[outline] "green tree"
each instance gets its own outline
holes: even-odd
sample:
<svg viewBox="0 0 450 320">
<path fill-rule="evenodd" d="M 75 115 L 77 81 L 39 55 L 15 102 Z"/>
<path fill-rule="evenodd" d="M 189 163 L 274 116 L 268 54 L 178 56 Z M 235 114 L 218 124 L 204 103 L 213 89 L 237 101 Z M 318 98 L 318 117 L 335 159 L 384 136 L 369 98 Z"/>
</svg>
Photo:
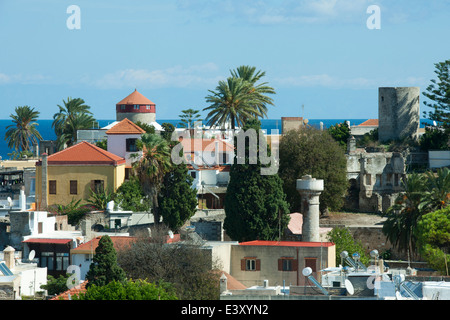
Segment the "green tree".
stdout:
<svg viewBox="0 0 450 320">
<path fill-rule="evenodd" d="M 166 226 L 162 225 L 151 229 L 151 238 L 145 237 L 141 237 L 134 241 L 128 250 L 118 250 L 118 261 L 125 271 L 128 277 L 134 279 L 146 279 L 159 285 L 162 283 L 171 283 L 178 298 L 184 300 L 215 300 L 219 298 L 219 275 L 213 270 L 220 270 L 223 268 L 211 256 L 208 252 L 202 248 L 203 243 L 188 239 L 181 242 L 167 243 L 167 238 L 168 230 Z"/>
<path fill-rule="evenodd" d="M 168 171 L 170 171 L 172 165 L 171 160 L 171 152 L 168 142 L 159 135 L 146 133 L 142 135 L 140 140 L 138 140 L 137 145 L 140 150 L 143 150 L 143 155 L 141 159 L 133 163 L 133 170 L 141 185 L 143 192 L 152 201 L 152 212 L 156 224 L 160 223 L 160 212 L 159 208 L 158 195 L 160 191 L 164 177 Z"/>
<path fill-rule="evenodd" d="M 350 256 L 354 253 L 359 253 L 361 262 L 366 265 L 369 263 L 370 259 L 366 253 L 364 248 L 361 242 L 354 239 L 351 233 L 348 228 L 341 228 L 337 227 L 330 231 L 327 236 L 330 242 L 333 242 L 336 246 L 336 265 L 341 264 L 341 259 L 340 255 L 343 251 L 347 251 Z"/>
<path fill-rule="evenodd" d="M 116 281 L 114 280 L 105 285 L 101 286 L 93 285 L 87 288 L 85 292 L 78 295 L 74 295 L 73 300 L 106 300 L 110 301 L 115 300 L 177 300 L 177 298 L 169 284 L 158 285 L 139 279 L 134 281 Z"/>
<path fill-rule="evenodd" d="M 5 138 L 8 143 L 8 148 L 13 148 L 17 151 L 20 150 L 23 152 L 29 152 L 31 144 L 35 143 L 37 144 L 39 140 L 42 140 L 42 137 L 37 129 L 38 123 L 36 122 L 40 113 L 32 108 L 28 106 L 20 106 L 15 108 L 15 114 L 11 114 L 10 117 L 12 120 L 13 124 L 6 127 L 7 130 L 5 134 Z"/>
<path fill-rule="evenodd" d="M 107 147 L 107 139 L 103 139 L 105 140 L 97 141 L 95 144 L 96 146 L 101 148 L 107 151 L 108 150 Z"/>
<path fill-rule="evenodd" d="M 67 275 L 60 275 L 57 278 L 50 275 L 47 276 L 47 284 L 43 285 L 40 286 L 41 289 L 47 290 L 48 295 L 57 295 L 67 290 L 68 290 L 67 283 L 67 279 L 69 278 L 70 274 L 65 274 Z"/>
<path fill-rule="evenodd" d="M 170 146 L 174 145 L 174 141 L 172 141 L 172 134 L 175 130 L 175 126 L 170 123 L 162 123 L 161 126 L 162 127 L 164 131 L 161 132 L 161 136 L 167 141 L 168 141 Z"/>
<path fill-rule="evenodd" d="M 342 146 L 346 151 L 347 142 L 350 136 L 350 129 L 346 121 L 342 123 L 330 126 L 328 129 L 329 134 L 338 142 L 340 146 Z"/>
<path fill-rule="evenodd" d="M 126 210 L 136 212 L 144 212 L 149 210 L 151 204 L 149 200 L 144 193 L 140 184 L 137 178 L 131 176 L 131 179 L 125 182 L 116 190 L 114 198 L 123 210 Z"/>
<path fill-rule="evenodd" d="M 179 127 L 184 128 L 193 129 L 196 122 L 202 122 L 201 115 L 199 114 L 199 110 L 195 110 L 191 108 L 190 109 L 182 110 L 182 114 L 180 115 L 179 115 L 181 122 Z"/>
<path fill-rule="evenodd" d="M 187 165 L 183 163 L 177 165 L 173 165 L 172 169 L 165 174 L 160 194 L 159 194 L 160 211 L 164 224 L 174 231 L 178 231 L 195 213 L 198 202 L 196 189 L 192 188 L 192 183 L 193 179 L 188 172 Z"/>
<path fill-rule="evenodd" d="M 420 148 L 424 151 L 433 150 L 446 150 L 449 148 L 448 139 L 448 135 L 445 131 L 438 127 L 436 128 L 426 127 L 424 134 L 420 136 L 419 141 Z"/>
<path fill-rule="evenodd" d="M 259 157 L 254 165 L 250 161 L 250 141 L 246 146 L 245 155 L 242 157 L 236 156 L 230 170 L 230 178 L 224 203 L 225 211 L 224 229 L 231 239 L 239 241 L 260 240 L 272 240 L 279 239 L 280 233 L 284 231 L 289 221 L 289 210 L 282 187 L 282 181 L 277 174 L 267 175 L 261 174 L 261 169 L 268 166 L 261 163 Z M 245 131 L 252 130 L 256 133 L 258 140 L 255 145 L 259 146 L 259 139 L 264 138 L 262 134 L 259 120 L 249 120 L 242 129 Z M 261 145 L 266 145 L 266 153 L 270 156 L 270 151 L 265 142 Z M 237 141 L 234 145 L 238 145 Z"/>
<path fill-rule="evenodd" d="M 424 211 L 425 204 L 424 199 L 424 192 L 426 192 L 426 180 L 425 176 L 417 173 L 411 173 L 406 180 L 401 182 L 405 191 L 398 195 L 394 205 L 389 208 L 384 214 L 387 218 L 383 225 L 382 231 L 390 242 L 401 251 L 406 252 L 411 256 L 416 253 L 415 251 L 417 238 L 415 235 L 415 231 L 418 222 Z"/>
<path fill-rule="evenodd" d="M 66 102 L 63 99 L 63 105 L 58 105 L 59 111 L 60 112 L 54 113 L 52 127 L 54 128 L 57 139 L 57 146 L 59 150 L 63 149 L 65 145 L 68 147 L 73 145 L 77 139 L 77 130 L 92 128 L 95 122 L 95 120 L 90 110 L 90 106 L 86 105 L 84 100 L 80 98 L 73 99 L 69 97 Z"/>
<path fill-rule="evenodd" d="M 77 226 L 79 223 L 92 208 L 85 204 L 83 204 L 81 199 L 77 200 L 73 198 L 68 204 L 58 204 L 51 206 L 47 208 L 50 212 L 62 215 L 67 215 L 68 219 L 68 223 L 73 226 Z"/>
<path fill-rule="evenodd" d="M 435 64 L 435 74 L 437 75 L 437 79 L 432 79 L 430 85 L 426 89 L 426 91 L 422 94 L 431 101 L 424 100 L 424 105 L 432 109 L 432 111 L 424 112 L 424 116 L 429 119 L 437 121 L 444 129 L 447 135 L 447 140 L 450 133 L 450 117 L 449 119 L 450 111 L 450 60 L 446 60 Z"/>
<path fill-rule="evenodd" d="M 347 174 L 347 163 L 344 150 L 331 136 L 327 131 L 322 131 L 309 127 L 296 130 L 291 130 L 286 133 L 280 141 L 279 152 L 280 161 L 279 170 L 279 174 L 284 183 L 283 188 L 292 212 L 300 212 L 301 208 L 301 199 L 296 187 L 296 180 L 301 178 L 305 175 L 310 175 L 314 178 L 324 180 L 324 190 L 320 196 L 320 210 L 323 212 L 328 208 L 336 211 L 341 209 L 344 203 L 344 198 L 348 187 Z"/>
<path fill-rule="evenodd" d="M 136 121 L 135 124 L 144 130 L 146 133 L 151 134 L 155 134 L 155 127 L 152 125 L 138 121 Z"/>
<path fill-rule="evenodd" d="M 106 189 L 102 189 L 94 190 L 90 189 L 90 196 L 87 201 L 90 204 L 97 210 L 106 210 L 108 202 L 115 200 L 115 193 Z"/>
<path fill-rule="evenodd" d="M 116 281 L 121 282 L 126 280 L 125 273 L 123 269 L 117 264 L 117 254 L 114 248 L 111 238 L 107 235 L 100 237 L 99 243 L 95 251 L 92 264 L 90 266 L 89 270 L 86 275 L 87 284 L 87 288 L 94 285 L 97 286 L 103 286 L 107 284 L 112 281 Z"/>
<path fill-rule="evenodd" d="M 448 265 L 450 249 L 450 207 L 446 207 L 446 208 L 425 214 L 421 218 L 418 222 L 416 233 L 421 250 L 421 253 L 431 266 L 443 272 L 448 276 L 449 274 Z"/>
</svg>

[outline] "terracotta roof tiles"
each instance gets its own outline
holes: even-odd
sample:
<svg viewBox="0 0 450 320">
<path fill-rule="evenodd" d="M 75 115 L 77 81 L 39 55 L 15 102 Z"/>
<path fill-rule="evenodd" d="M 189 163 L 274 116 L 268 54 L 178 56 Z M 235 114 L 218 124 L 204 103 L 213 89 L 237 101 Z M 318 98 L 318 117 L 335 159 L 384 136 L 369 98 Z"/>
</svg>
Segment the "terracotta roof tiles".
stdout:
<svg viewBox="0 0 450 320">
<path fill-rule="evenodd" d="M 129 119 L 125 118 L 110 129 L 106 131 L 106 134 L 109 135 L 114 134 L 112 135 L 129 134 L 135 134 L 140 135 L 146 132 L 144 130 L 137 125 L 131 121 Z"/>
<path fill-rule="evenodd" d="M 150 100 L 140 93 L 135 89 L 136 90 L 119 102 L 118 101 L 117 105 L 155 105 L 155 103 Z"/>
<path fill-rule="evenodd" d="M 47 160 L 49 165 L 65 165 L 69 164 L 78 165 L 116 165 L 125 164 L 125 159 L 87 142 L 83 141 L 75 145 L 53 154 L 49 156 Z M 41 165 L 43 161 L 39 161 L 36 165 Z"/>
</svg>

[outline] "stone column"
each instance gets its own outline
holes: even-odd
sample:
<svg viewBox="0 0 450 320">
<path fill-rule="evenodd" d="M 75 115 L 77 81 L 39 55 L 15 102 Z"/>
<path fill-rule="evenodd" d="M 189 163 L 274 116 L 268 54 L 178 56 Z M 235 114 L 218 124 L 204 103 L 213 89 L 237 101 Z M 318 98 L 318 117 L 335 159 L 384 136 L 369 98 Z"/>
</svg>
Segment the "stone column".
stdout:
<svg viewBox="0 0 450 320">
<path fill-rule="evenodd" d="M 324 188 L 323 180 L 317 180 L 309 175 L 305 175 L 301 179 L 297 179 L 297 189 L 301 196 L 301 212 L 303 216 L 302 235 L 302 241 L 309 242 L 320 242 L 319 229 L 319 220 L 320 216 L 319 203 L 319 197 Z"/>
</svg>

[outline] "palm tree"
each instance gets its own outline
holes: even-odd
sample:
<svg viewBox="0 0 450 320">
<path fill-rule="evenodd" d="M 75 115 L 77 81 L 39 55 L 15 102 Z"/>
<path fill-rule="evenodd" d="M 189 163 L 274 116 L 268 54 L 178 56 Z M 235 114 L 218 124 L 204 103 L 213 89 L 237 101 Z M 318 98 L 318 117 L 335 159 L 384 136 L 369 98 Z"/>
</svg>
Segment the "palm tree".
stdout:
<svg viewBox="0 0 450 320">
<path fill-rule="evenodd" d="M 65 144 L 67 146 L 72 146 L 77 139 L 77 130 L 86 129 L 90 129 L 95 121 L 90 110 L 90 106 L 86 105 L 84 100 L 80 98 L 73 99 L 69 97 L 65 102 L 63 99 L 63 106 L 59 105 L 59 112 L 55 113 L 53 117 L 54 120 L 51 126 L 54 128 L 57 138 L 57 145 L 59 150 L 63 149 Z"/>
<path fill-rule="evenodd" d="M 242 127 L 246 120 L 256 116 L 263 116 L 255 107 L 257 103 L 256 96 L 248 93 L 251 92 L 252 84 L 240 78 L 230 77 L 225 81 L 219 81 L 216 91 L 208 90 L 211 94 L 206 97 L 206 101 L 211 105 L 202 110 L 206 111 L 210 110 L 206 117 L 207 125 L 212 126 L 223 126 L 229 122 L 231 125 L 231 129 L 235 130 L 236 124 Z"/>
<path fill-rule="evenodd" d="M 256 71 L 256 67 L 245 66 L 241 66 L 234 70 L 230 70 L 231 76 L 225 81 L 219 81 L 219 85 L 216 87 L 216 91 L 209 90 L 212 95 L 207 96 L 206 101 L 211 105 L 203 110 L 211 110 L 208 114 L 206 119 L 208 125 L 217 125 L 222 126 L 227 123 L 231 123 L 231 128 L 235 129 L 236 122 L 240 127 L 250 118 L 267 117 L 267 105 L 273 105 L 273 99 L 267 96 L 267 94 L 275 94 L 275 90 L 271 87 L 266 82 L 258 84 L 257 83 L 266 73 L 262 71 Z"/>
<path fill-rule="evenodd" d="M 425 195 L 426 200 L 425 200 L 428 212 L 434 211 L 442 209 L 447 206 L 450 202 L 450 170 L 445 167 L 437 170 L 436 175 L 432 171 L 426 172 L 427 182 L 427 188 L 428 190 Z"/>
<path fill-rule="evenodd" d="M 32 108 L 28 106 L 20 106 L 15 108 L 15 114 L 11 114 L 10 117 L 12 118 L 13 124 L 6 127 L 7 130 L 5 134 L 5 138 L 8 142 L 8 148 L 14 148 L 17 152 L 19 149 L 23 152 L 26 151 L 30 152 L 30 142 L 35 143 L 43 139 L 37 129 L 38 123 L 35 122 L 39 116 L 40 112 L 36 111 Z"/>
<path fill-rule="evenodd" d="M 402 183 L 405 191 L 398 196 L 394 205 L 387 210 L 385 215 L 387 219 L 384 224 L 382 230 L 387 237 L 388 240 L 401 251 L 405 251 L 409 254 L 413 254 L 416 241 L 415 231 L 419 220 L 425 212 L 426 203 L 425 198 L 426 188 L 426 180 L 425 176 L 417 173 L 410 174 L 406 181 Z"/>
<path fill-rule="evenodd" d="M 143 151 L 143 155 L 140 160 L 133 163 L 134 172 L 140 183 L 143 191 L 152 202 L 152 206 L 155 223 L 158 225 L 160 218 L 158 199 L 158 195 L 160 191 L 165 174 L 171 170 L 171 151 L 168 142 L 159 135 L 155 134 L 149 134 L 145 133 L 137 143 L 138 148 Z"/>
<path fill-rule="evenodd" d="M 265 72 L 260 70 L 256 71 L 256 67 L 246 66 L 241 66 L 235 69 L 230 71 L 231 75 L 236 78 L 240 78 L 252 84 L 252 87 L 249 93 L 257 96 L 257 102 L 254 107 L 260 112 L 257 113 L 262 114 L 265 118 L 267 115 L 267 109 L 266 105 L 274 105 L 273 99 L 267 96 L 267 94 L 276 94 L 274 88 L 270 87 L 267 82 L 256 84 L 261 78 L 265 76 Z"/>
</svg>

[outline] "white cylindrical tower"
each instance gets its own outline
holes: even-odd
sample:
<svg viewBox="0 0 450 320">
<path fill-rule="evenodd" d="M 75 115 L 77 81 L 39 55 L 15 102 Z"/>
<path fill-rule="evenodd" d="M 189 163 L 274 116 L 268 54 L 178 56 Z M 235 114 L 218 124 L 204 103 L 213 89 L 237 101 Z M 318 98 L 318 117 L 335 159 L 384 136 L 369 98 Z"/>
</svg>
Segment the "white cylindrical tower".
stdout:
<svg viewBox="0 0 450 320">
<path fill-rule="evenodd" d="M 320 179 L 317 180 L 309 175 L 305 175 L 301 179 L 297 179 L 297 185 L 296 187 L 301 196 L 301 212 L 303 216 L 302 235 L 302 241 L 311 242 L 320 242 L 319 227 L 319 222 L 320 214 L 319 203 L 320 205 L 319 197 L 324 188 L 324 181 Z"/>
</svg>

